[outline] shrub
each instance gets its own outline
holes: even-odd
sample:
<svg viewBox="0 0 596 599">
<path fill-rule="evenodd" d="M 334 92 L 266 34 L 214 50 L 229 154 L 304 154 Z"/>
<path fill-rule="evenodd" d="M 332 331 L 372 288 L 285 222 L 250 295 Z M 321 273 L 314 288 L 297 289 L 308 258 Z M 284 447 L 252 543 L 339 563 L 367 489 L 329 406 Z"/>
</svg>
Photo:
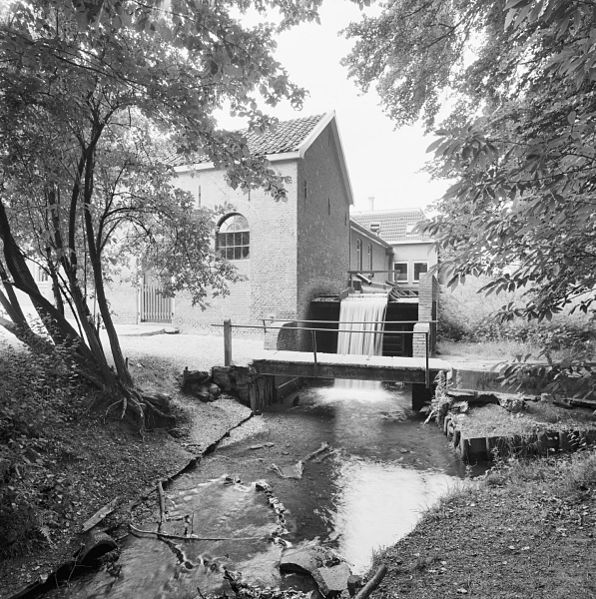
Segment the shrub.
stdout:
<svg viewBox="0 0 596 599">
<path fill-rule="evenodd" d="M 53 437 L 57 426 L 73 416 L 80 388 L 76 377 L 65 360 L 66 352 L 59 348 L 55 353 L 34 355 L 0 344 L 0 556 L 15 555 L 26 552 L 32 541 L 46 538 L 46 517 L 55 508 L 48 495 L 42 496 L 41 490 L 32 484 L 43 471 L 43 458 L 54 445 Z"/>
<path fill-rule="evenodd" d="M 456 341 L 481 342 L 493 342 L 508 341 L 532 345 L 539 351 L 551 352 L 565 350 L 571 351 L 576 358 L 592 359 L 596 345 L 596 324 L 593 317 L 576 314 L 563 313 L 553 316 L 552 321 L 538 321 L 515 320 L 503 323 L 495 317 L 495 313 L 505 304 L 510 302 L 517 303 L 520 299 L 520 292 L 487 296 L 477 291 L 489 280 L 480 277 L 467 280 L 465 284 L 453 290 L 442 287 L 439 305 L 439 315 L 438 334 L 440 339 Z"/>
</svg>

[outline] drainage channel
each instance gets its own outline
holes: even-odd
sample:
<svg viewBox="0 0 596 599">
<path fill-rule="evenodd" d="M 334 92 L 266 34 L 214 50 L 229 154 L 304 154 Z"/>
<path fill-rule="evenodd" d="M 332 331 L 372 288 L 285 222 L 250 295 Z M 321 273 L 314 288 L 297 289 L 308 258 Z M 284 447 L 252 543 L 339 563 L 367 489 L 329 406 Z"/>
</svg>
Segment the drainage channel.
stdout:
<svg viewBox="0 0 596 599">
<path fill-rule="evenodd" d="M 179 476 L 166 490 L 163 524 L 158 504 L 145 521 L 136 522 L 134 533 L 126 537 L 118 561 L 81 577 L 45 596 L 75 598 L 107 597 L 182 598 L 231 591 L 224 574 L 230 571 L 249 584 L 305 590 L 315 588 L 310 577 L 280 573 L 280 559 L 302 547 L 323 547 L 345 561 L 354 574 L 364 574 L 371 565 L 373 552 L 393 543 L 413 529 L 421 514 L 454 488 L 465 484 L 466 468 L 451 451 L 445 438 L 436 427 L 423 425 L 421 418 L 410 411 L 409 389 L 381 387 L 359 382 L 336 381 L 335 385 L 303 389 L 280 405 L 271 406 L 264 414 L 253 418 L 237 429 L 195 468 Z"/>
</svg>

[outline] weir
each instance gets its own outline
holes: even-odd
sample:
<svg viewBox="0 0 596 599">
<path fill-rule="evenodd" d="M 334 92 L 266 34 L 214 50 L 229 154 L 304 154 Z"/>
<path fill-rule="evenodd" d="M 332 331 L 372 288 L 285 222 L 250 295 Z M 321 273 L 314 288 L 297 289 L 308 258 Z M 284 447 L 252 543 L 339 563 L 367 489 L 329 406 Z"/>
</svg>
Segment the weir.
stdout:
<svg viewBox="0 0 596 599">
<path fill-rule="evenodd" d="M 361 295 L 350 295 L 341 301 L 340 306 L 337 346 L 337 353 L 367 356 L 382 356 L 384 323 L 387 306 L 387 293 L 377 293 Z M 363 392 L 377 392 L 381 387 L 381 382 L 376 380 L 365 380 L 343 379 L 335 379 L 334 388 L 342 390 L 358 389 Z"/>
<path fill-rule="evenodd" d="M 375 355 L 382 355 L 383 337 L 383 330 L 388 298 L 387 293 L 375 294 L 351 295 L 342 300 L 340 306 L 339 327 L 337 349 L 337 354 L 353 354 L 370 356 Z"/>
</svg>

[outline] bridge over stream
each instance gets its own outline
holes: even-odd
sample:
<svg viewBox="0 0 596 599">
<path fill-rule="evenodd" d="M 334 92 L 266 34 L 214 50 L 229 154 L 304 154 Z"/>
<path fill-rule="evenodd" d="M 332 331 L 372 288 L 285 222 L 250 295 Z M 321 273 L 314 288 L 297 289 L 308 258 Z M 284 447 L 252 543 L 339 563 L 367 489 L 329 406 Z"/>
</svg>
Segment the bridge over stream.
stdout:
<svg viewBox="0 0 596 599">
<path fill-rule="evenodd" d="M 315 379 L 351 379 L 410 383 L 412 387 L 412 407 L 417 410 L 430 398 L 432 382 L 440 371 L 448 371 L 452 368 L 448 362 L 435 358 L 372 356 L 349 354 L 337 354 L 317 352 L 315 358 L 311 352 L 285 351 L 262 351 L 251 365 L 259 376 L 292 377 Z"/>
<path fill-rule="evenodd" d="M 404 357 L 372 356 L 351 354 L 317 353 L 314 360 L 312 352 L 286 351 L 269 351 L 263 350 L 251 364 L 259 374 L 277 376 L 294 376 L 312 378 L 335 378 L 403 382 L 428 386 L 440 371 L 447 371 L 452 368 L 449 363 L 441 359 L 433 358 Z"/>
<path fill-rule="evenodd" d="M 232 365 L 232 328 L 274 330 L 282 329 L 311 333 L 312 347 L 311 351 L 281 350 L 262 350 L 254 358 L 249 365 L 256 378 L 248 384 L 251 408 L 259 411 L 277 396 L 275 379 L 350 379 L 386 382 L 402 382 L 412 385 L 412 407 L 417 410 L 432 398 L 432 384 L 439 372 L 452 370 L 448 362 L 430 356 L 430 346 L 429 342 L 430 328 L 426 322 L 423 330 L 399 331 L 382 330 L 387 323 L 382 321 L 352 321 L 347 324 L 328 321 L 300 321 L 300 327 L 295 324 L 280 326 L 263 321 L 263 325 L 233 325 L 229 319 L 223 322 L 224 344 L 224 363 L 226 367 Z M 358 353 L 330 353 L 317 351 L 317 333 L 331 333 L 329 332 L 354 334 L 359 339 L 369 336 L 375 338 L 385 334 L 418 336 L 422 338 L 424 355 L 420 356 L 388 356 Z M 320 323 L 335 325 L 335 329 L 321 328 Z M 421 324 L 408 321 L 398 321 L 397 324 Z M 352 330 L 353 325 L 359 325 L 361 330 Z M 319 325 L 304 327 L 305 323 Z"/>
</svg>

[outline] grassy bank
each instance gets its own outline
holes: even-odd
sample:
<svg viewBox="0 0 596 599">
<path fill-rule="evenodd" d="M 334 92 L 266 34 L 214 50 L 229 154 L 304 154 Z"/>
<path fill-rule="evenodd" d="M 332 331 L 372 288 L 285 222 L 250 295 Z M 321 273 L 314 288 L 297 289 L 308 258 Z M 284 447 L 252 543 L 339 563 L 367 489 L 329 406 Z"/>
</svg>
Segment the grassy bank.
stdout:
<svg viewBox="0 0 596 599">
<path fill-rule="evenodd" d="M 117 509 L 104 523 L 113 527 L 126 522 L 130 503 L 138 499 L 143 490 L 154 488 L 157 481 L 178 471 L 203 449 L 237 423 L 237 407 L 246 410 L 229 399 L 206 405 L 191 401 L 177 393 L 177 367 L 162 359 L 131 357 L 131 369 L 137 383 L 146 390 L 171 393 L 179 414 L 179 425 L 171 431 L 159 430 L 147 432 L 143 438 L 116 419 L 105 421 L 104 415 L 93 410 L 94 391 L 84 386 L 54 361 L 32 356 L 24 350 L 0 344 L 0 598 L 8 597 L 24 586 L 39 580 L 73 557 L 81 542 L 81 525 L 98 510 L 117 498 Z"/>
<path fill-rule="evenodd" d="M 412 597 L 418 599 L 434 599 L 452 597 L 512 598 L 593 599 L 596 594 L 596 452 L 592 450 L 554 458 L 525 461 L 514 460 L 496 465 L 476 487 L 455 493 L 427 514 L 412 533 L 377 557 L 376 562 L 386 564 L 390 571 L 372 597 Z"/>
</svg>

